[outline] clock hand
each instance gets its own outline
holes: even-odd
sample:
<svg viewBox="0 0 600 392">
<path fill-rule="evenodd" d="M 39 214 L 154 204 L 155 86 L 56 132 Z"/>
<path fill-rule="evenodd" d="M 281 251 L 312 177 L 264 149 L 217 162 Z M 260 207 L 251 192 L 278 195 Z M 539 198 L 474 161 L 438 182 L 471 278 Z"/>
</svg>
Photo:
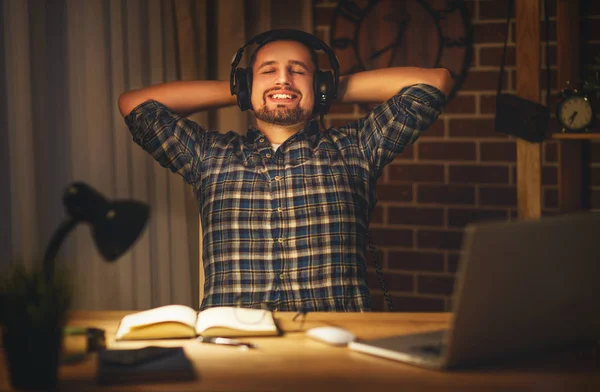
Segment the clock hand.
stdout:
<svg viewBox="0 0 600 392">
<path fill-rule="evenodd" d="M 382 54 L 389 50 L 394 48 L 400 46 L 402 42 L 402 40 L 406 26 L 409 23 L 406 21 L 402 21 L 400 24 L 399 30 L 393 42 L 385 47 L 373 53 L 368 59 L 368 61 L 372 60 L 378 57 Z"/>
<path fill-rule="evenodd" d="M 575 118 L 578 113 L 576 110 L 571 116 L 569 120 L 569 123 L 572 124 Z"/>
</svg>

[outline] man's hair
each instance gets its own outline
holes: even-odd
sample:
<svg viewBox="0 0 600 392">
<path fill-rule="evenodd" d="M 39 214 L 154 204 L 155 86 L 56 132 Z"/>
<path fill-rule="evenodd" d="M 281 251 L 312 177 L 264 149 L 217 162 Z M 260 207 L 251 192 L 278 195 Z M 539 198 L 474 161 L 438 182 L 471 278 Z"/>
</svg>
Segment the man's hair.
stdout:
<svg viewBox="0 0 600 392">
<path fill-rule="evenodd" d="M 318 63 L 318 56 L 315 50 L 301 41 L 288 38 L 283 39 L 275 39 L 264 43 L 257 47 L 251 55 L 249 63 L 249 67 L 253 69 L 256 61 L 257 54 L 262 47 L 267 44 L 276 41 L 291 41 L 298 42 L 304 46 L 309 50 L 310 56 L 316 72 L 319 68 Z"/>
</svg>

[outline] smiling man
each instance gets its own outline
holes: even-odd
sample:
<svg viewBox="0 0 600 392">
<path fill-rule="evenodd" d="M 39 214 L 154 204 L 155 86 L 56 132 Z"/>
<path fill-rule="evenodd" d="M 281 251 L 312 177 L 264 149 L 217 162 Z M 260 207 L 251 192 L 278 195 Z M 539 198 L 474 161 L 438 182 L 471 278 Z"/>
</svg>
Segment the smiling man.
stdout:
<svg viewBox="0 0 600 392">
<path fill-rule="evenodd" d="M 292 311 L 368 311 L 372 307 L 367 281 L 365 248 L 370 217 L 376 203 L 376 183 L 385 167 L 438 118 L 450 88 L 451 79 L 446 69 L 391 68 L 346 75 L 337 80 L 318 68 L 315 49 L 323 48 L 334 59 L 328 47 L 314 36 L 298 31 L 278 30 L 261 34 L 248 68 L 240 74 L 233 64 L 231 81 L 198 81 L 166 83 L 124 93 L 119 100 L 119 106 L 135 141 L 154 157 L 161 165 L 182 176 L 194 189 L 197 196 L 203 231 L 203 263 L 205 274 L 205 294 L 201 307 L 237 305 Z M 210 131 L 184 117 L 197 111 L 237 104 L 243 109 L 253 110 L 257 122 L 244 133 Z M 342 127 L 321 130 L 315 118 L 326 113 L 330 104 L 335 102 L 354 103 L 380 103 L 371 113 Z"/>
</svg>

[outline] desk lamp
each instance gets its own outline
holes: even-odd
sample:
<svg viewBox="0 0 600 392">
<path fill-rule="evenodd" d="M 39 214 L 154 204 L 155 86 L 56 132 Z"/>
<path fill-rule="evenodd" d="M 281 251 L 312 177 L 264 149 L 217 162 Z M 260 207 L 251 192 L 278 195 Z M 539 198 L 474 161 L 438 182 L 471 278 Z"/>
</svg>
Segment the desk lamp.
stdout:
<svg viewBox="0 0 600 392">
<path fill-rule="evenodd" d="M 98 250 L 106 261 L 113 262 L 126 252 L 129 247 L 135 242 L 145 226 L 149 215 L 149 208 L 146 204 L 129 200 L 120 200 L 109 202 L 98 192 L 87 184 L 80 182 L 75 182 L 67 187 L 63 196 L 63 202 L 68 216 L 60 225 L 53 234 L 45 252 L 44 263 L 44 271 L 48 277 L 54 273 L 55 259 L 59 249 L 66 236 L 78 223 L 83 222 L 90 224 L 94 241 Z"/>
</svg>

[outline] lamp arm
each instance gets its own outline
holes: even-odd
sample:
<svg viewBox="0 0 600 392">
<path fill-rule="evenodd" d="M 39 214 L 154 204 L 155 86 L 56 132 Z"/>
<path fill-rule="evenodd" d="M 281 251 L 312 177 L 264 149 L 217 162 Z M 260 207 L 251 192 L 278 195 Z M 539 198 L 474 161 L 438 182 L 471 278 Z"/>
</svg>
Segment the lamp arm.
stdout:
<svg viewBox="0 0 600 392">
<path fill-rule="evenodd" d="M 55 259 L 59 249 L 66 236 L 77 224 L 79 221 L 70 217 L 63 221 L 60 225 L 54 232 L 46 249 L 44 260 L 44 271 L 48 277 L 53 274 L 54 270 Z"/>
</svg>

